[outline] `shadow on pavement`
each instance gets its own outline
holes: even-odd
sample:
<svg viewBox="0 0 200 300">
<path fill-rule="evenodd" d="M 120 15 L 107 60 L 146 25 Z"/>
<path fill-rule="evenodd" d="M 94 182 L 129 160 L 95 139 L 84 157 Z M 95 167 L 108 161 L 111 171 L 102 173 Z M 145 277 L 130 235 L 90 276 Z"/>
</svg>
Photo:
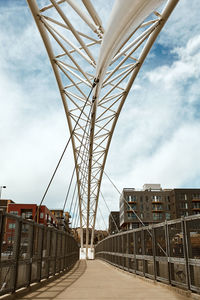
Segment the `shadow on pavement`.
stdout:
<svg viewBox="0 0 200 300">
<path fill-rule="evenodd" d="M 84 273 L 87 267 L 86 262 L 85 260 L 79 260 L 73 269 L 72 269 L 66 274 L 51 282 L 47 282 L 43 284 L 36 290 L 27 293 L 20 294 L 15 296 L 15 299 L 32 300 L 41 300 L 39 299 L 46 300 L 55 299 L 59 294 L 65 290 L 81 277 Z"/>
</svg>

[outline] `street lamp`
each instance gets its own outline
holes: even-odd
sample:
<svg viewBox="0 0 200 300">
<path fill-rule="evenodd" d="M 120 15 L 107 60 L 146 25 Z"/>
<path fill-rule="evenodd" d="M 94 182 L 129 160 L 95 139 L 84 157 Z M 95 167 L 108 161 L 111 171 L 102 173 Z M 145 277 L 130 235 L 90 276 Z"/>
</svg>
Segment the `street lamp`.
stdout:
<svg viewBox="0 0 200 300">
<path fill-rule="evenodd" d="M 0 198 L 1 200 L 2 190 L 4 188 L 6 188 L 6 186 L 0 186 Z"/>
</svg>

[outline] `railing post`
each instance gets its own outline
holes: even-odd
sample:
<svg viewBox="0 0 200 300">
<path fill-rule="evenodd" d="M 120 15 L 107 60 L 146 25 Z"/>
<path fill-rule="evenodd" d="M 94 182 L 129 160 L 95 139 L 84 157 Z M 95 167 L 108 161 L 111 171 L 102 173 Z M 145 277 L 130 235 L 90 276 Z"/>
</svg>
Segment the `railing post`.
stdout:
<svg viewBox="0 0 200 300">
<path fill-rule="evenodd" d="M 188 236 L 186 222 L 184 217 L 182 217 L 181 223 L 183 235 L 183 244 L 184 254 L 185 262 L 186 278 L 186 283 L 189 291 L 191 288 L 190 286 L 191 282 L 190 276 L 189 259 L 189 247 L 188 249 L 189 242 L 189 238 Z"/>
<path fill-rule="evenodd" d="M 47 279 L 49 276 L 50 269 L 51 259 L 50 261 L 51 253 L 51 249 L 52 233 L 52 229 L 49 228 L 48 231 L 49 229 L 49 239 L 47 241 L 48 252 L 47 252 L 48 254 L 46 258 L 47 260 Z"/>
<path fill-rule="evenodd" d="M 43 249 L 44 233 L 44 228 L 40 229 L 42 228 L 39 228 L 39 233 L 41 229 L 42 232 L 43 233 L 38 235 L 38 240 L 40 252 L 39 255 L 40 265 L 38 277 L 38 281 L 41 281 L 42 275 L 42 266 L 43 260 L 42 262 L 43 254 Z M 41 235 L 41 239 L 40 237 Z"/>
<path fill-rule="evenodd" d="M 125 262 L 124 264 L 125 260 L 124 251 L 125 247 L 124 242 L 125 238 L 124 240 L 124 235 L 125 234 L 121 235 L 121 241 L 122 245 L 121 250 L 122 257 L 121 255 L 122 259 L 121 260 L 122 264 L 121 262 L 121 267 L 124 269 Z"/>
<path fill-rule="evenodd" d="M 64 271 L 66 268 L 66 242 L 67 236 L 65 231 L 64 234 L 64 256 L 63 261 L 64 259 L 63 264 Z"/>
<path fill-rule="evenodd" d="M 144 246 L 145 248 L 144 241 L 144 230 L 142 227 L 141 232 L 141 244 L 142 248 L 143 262 L 143 274 L 145 278 L 145 261 L 144 257 L 145 253 L 145 249 Z"/>
<path fill-rule="evenodd" d="M 169 222 L 165 221 L 165 233 L 166 249 L 167 258 L 168 266 L 168 279 L 170 285 L 171 283 L 171 269 L 170 254 L 170 241 L 169 236 L 168 223 Z"/>
<path fill-rule="evenodd" d="M 33 249 L 34 241 L 33 243 L 34 235 L 34 227 L 33 222 L 32 220 L 32 224 L 30 220 L 30 226 L 29 224 L 30 232 L 28 238 L 28 245 L 29 261 L 28 278 L 28 282 L 27 286 L 29 286 L 31 283 L 32 267 L 33 253 Z"/>
<path fill-rule="evenodd" d="M 134 230 L 133 234 L 134 244 L 134 264 L 135 268 L 134 269 L 136 270 L 134 270 L 136 274 L 137 266 L 136 251 L 136 233 Z"/>
<path fill-rule="evenodd" d="M 18 273 L 19 260 L 20 254 L 20 250 L 21 236 L 22 220 L 16 219 L 15 237 L 15 253 L 14 257 L 15 263 L 15 267 L 12 275 L 13 281 L 13 288 L 12 293 L 14 293 L 17 287 Z M 14 255 L 14 250 L 13 253 Z"/>
<path fill-rule="evenodd" d="M 153 256 L 154 272 L 154 280 L 158 279 L 157 278 L 157 273 L 156 258 L 156 240 L 155 233 L 155 229 L 152 225 L 152 248 Z"/>
<path fill-rule="evenodd" d="M 56 234 L 56 238 L 55 241 L 56 239 L 55 243 L 56 247 L 55 248 L 55 254 L 54 269 L 54 276 L 56 274 L 56 270 L 57 256 L 57 247 L 58 235 L 58 231 L 55 229 L 54 229 Z"/>
<path fill-rule="evenodd" d="M 129 254 L 130 250 L 128 249 L 130 248 L 129 241 L 129 233 L 128 232 L 126 233 L 127 237 L 126 250 L 126 255 Z M 128 256 L 126 256 L 126 262 L 127 266 L 126 266 L 129 272 L 130 263 L 129 265 L 130 260 Z"/>
<path fill-rule="evenodd" d="M 0 210 L 0 255 L 1 257 L 2 250 L 2 246 L 4 238 L 5 222 L 6 217 L 4 213 L 2 213 L 4 212 Z"/>
</svg>

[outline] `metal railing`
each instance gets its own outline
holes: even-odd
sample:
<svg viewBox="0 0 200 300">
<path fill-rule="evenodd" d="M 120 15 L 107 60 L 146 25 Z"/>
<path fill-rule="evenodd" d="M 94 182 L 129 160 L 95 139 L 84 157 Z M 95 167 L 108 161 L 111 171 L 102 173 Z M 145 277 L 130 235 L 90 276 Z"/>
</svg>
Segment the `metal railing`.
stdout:
<svg viewBox="0 0 200 300">
<path fill-rule="evenodd" d="M 95 257 L 103 260 L 127 271 L 175 286 L 200 293 L 200 214 L 170 221 L 128 231 L 109 236 L 97 244 L 95 248 Z"/>
<path fill-rule="evenodd" d="M 44 279 L 71 268 L 79 258 L 79 249 L 77 243 L 73 237 L 66 232 L 57 229 L 53 227 L 49 227 L 38 224 L 31 220 L 27 220 L 15 215 L 4 213 L 0 211 L 0 282 L 0 295 L 15 292 L 18 288 L 27 287 L 32 283 L 38 282 Z"/>
</svg>

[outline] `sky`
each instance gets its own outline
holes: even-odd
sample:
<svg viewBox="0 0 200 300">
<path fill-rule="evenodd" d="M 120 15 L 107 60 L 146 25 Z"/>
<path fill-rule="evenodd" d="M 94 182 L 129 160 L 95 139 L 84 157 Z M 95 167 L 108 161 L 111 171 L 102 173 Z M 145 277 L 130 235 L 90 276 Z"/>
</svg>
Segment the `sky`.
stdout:
<svg viewBox="0 0 200 300">
<path fill-rule="evenodd" d="M 129 94 L 117 124 L 111 145 L 105 169 L 120 191 L 126 187 L 141 189 L 144 183 L 160 183 L 163 188 L 199 187 L 200 173 L 199 163 L 200 159 L 200 100 L 200 25 L 199 18 L 200 0 L 180 0 L 149 54 Z M 22 0 L 0 0 L 0 7 L 0 182 L 0 186 L 5 184 L 6 188 L 2 192 L 2 198 L 11 199 L 17 203 L 35 203 L 39 204 L 55 167 L 66 143 L 69 133 L 64 111 L 55 79 L 42 41 L 26 2 Z M 44 203 L 48 208 L 62 208 L 73 167 L 73 158 L 71 147 L 67 153 L 48 193 Z M 119 195 L 107 179 L 103 178 L 102 191 L 110 210 L 119 210 Z M 98 0 L 96 3 L 99 13 L 105 21 L 108 17 L 113 1 Z M 107 224 L 109 213 L 101 197 L 98 204 Z M 102 217 L 98 214 L 97 227 L 105 227 Z"/>
</svg>

